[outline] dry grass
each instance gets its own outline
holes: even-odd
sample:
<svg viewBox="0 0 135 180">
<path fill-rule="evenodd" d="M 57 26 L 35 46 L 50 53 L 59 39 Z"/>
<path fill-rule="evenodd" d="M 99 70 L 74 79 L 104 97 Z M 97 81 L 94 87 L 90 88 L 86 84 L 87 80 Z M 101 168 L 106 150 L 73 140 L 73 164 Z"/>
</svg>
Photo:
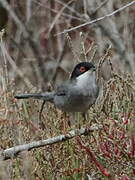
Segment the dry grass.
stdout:
<svg viewBox="0 0 135 180">
<path fill-rule="evenodd" d="M 0 163 L 1 164 L 0 179 L 34 179 L 38 180 L 45 179 L 89 179 L 90 177 L 93 179 L 134 179 L 135 173 L 134 159 L 135 157 L 135 118 L 135 94 L 134 96 L 135 84 L 134 79 L 129 75 L 123 77 L 117 74 L 113 73 L 113 77 L 108 82 L 104 83 L 103 95 L 100 99 L 100 102 L 94 107 L 90 109 L 88 121 L 84 124 L 80 116 L 76 117 L 78 118 L 75 125 L 77 127 L 79 122 L 84 127 L 94 123 L 102 125 L 103 129 L 90 135 L 80 137 L 61 143 L 33 150 L 29 152 L 22 152 L 14 159 L 8 160 Z M 22 144 L 36 140 L 45 139 L 64 133 L 64 122 L 66 120 L 62 112 L 56 109 L 51 104 L 46 104 L 42 116 L 42 122 L 38 118 L 41 102 L 32 100 L 26 101 L 17 101 L 13 98 L 14 92 L 14 82 L 6 79 L 4 69 L 1 69 L 1 85 L 0 90 L 1 94 L 0 109 L 0 122 L 1 150 L 17 145 Z M 92 153 L 96 160 L 93 160 L 89 153 Z M 67 131 L 74 128 L 75 127 L 68 127 Z M 96 162 L 100 164 L 101 168 L 99 168 Z"/>
</svg>

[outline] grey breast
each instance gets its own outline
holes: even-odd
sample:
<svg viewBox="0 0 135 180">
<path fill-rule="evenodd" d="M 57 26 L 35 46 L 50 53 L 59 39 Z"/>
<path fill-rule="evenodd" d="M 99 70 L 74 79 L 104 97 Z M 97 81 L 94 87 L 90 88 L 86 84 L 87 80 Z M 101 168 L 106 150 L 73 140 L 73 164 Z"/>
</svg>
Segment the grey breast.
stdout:
<svg viewBox="0 0 135 180">
<path fill-rule="evenodd" d="M 54 103 L 56 107 L 66 112 L 86 112 L 90 106 L 94 103 L 97 97 L 95 95 L 96 92 L 95 89 L 97 90 L 97 86 L 85 87 L 89 89 L 85 89 L 83 88 L 81 89 L 77 87 L 75 82 L 72 82 L 72 83 L 68 81 L 57 88 L 56 94 L 54 99 Z"/>
</svg>

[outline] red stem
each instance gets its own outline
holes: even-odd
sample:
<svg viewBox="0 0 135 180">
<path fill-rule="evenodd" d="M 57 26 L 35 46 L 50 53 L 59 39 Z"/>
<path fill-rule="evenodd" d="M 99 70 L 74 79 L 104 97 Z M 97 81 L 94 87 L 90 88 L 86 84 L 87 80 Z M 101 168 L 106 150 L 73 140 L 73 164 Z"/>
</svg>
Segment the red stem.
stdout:
<svg viewBox="0 0 135 180">
<path fill-rule="evenodd" d="M 103 165 L 98 162 L 94 154 L 95 153 L 92 153 L 90 148 L 82 144 L 81 138 L 77 137 L 76 139 L 78 143 L 82 150 L 83 148 L 91 158 L 92 160 L 98 168 L 104 175 L 108 177 L 111 176 L 109 172 L 103 167 Z"/>
</svg>

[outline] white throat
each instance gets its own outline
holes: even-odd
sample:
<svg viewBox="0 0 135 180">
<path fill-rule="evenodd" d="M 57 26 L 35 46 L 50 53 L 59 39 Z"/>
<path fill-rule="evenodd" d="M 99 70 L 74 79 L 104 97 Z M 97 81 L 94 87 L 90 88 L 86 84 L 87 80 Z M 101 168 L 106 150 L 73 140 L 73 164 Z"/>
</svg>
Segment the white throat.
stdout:
<svg viewBox="0 0 135 180">
<path fill-rule="evenodd" d="M 77 77 L 77 85 L 78 87 L 82 87 L 82 88 L 90 85 L 95 84 L 95 77 L 96 79 L 95 72 L 90 70 Z"/>
</svg>

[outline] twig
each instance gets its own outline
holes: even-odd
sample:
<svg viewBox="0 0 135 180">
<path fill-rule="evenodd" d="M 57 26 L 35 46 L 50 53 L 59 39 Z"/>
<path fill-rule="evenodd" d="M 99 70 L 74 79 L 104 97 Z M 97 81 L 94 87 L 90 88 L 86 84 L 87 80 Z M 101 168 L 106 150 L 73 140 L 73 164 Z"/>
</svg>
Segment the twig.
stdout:
<svg viewBox="0 0 135 180">
<path fill-rule="evenodd" d="M 29 80 L 27 79 L 29 78 L 25 78 L 24 74 L 22 72 L 17 66 L 13 59 L 12 58 L 9 54 L 7 50 L 4 42 L 2 41 L 0 45 L 0 46 L 2 53 L 4 56 L 8 61 L 12 67 L 22 79 L 26 86 L 31 89 L 32 87 L 33 89 L 33 86 Z"/>
<path fill-rule="evenodd" d="M 57 0 L 55 1 L 64 6 L 68 6 L 66 7 L 69 11 L 70 9 L 70 13 L 74 13 L 76 16 L 81 17 L 81 16 L 80 12 L 78 12 L 73 8 L 68 5 L 70 4 L 67 4 L 59 0 Z M 73 0 L 73 1 L 74 1 L 75 0 Z"/>
<path fill-rule="evenodd" d="M 51 8 L 46 5 L 42 4 L 44 3 L 38 2 L 35 0 L 31 0 L 36 4 L 37 4 L 42 7 L 46 9 L 51 11 L 52 12 L 53 12 L 57 14 L 59 11 L 55 9 Z M 62 12 L 62 14 L 60 14 L 64 17 L 69 17 L 67 18 L 75 19 L 80 21 L 85 22 L 84 18 L 80 17 L 80 18 L 72 15 L 70 14 L 69 14 Z M 67 6 L 67 8 L 68 8 L 68 7 Z"/>
<path fill-rule="evenodd" d="M 102 2 L 101 3 L 98 7 L 96 7 L 92 13 L 91 14 L 91 15 L 94 14 L 102 8 L 109 0 L 106 0 Z"/>
<path fill-rule="evenodd" d="M 67 42 L 66 44 L 66 40 L 65 40 L 62 47 L 63 47 L 61 52 L 57 61 L 56 68 L 55 67 L 51 80 L 50 78 L 50 82 L 55 82 L 57 75 L 58 71 L 58 67 L 59 68 L 64 56 L 66 48 Z"/>
<path fill-rule="evenodd" d="M 27 6 L 26 11 L 26 17 L 28 23 L 30 19 L 32 14 L 31 10 L 32 6 L 32 0 L 27 0 L 26 4 L 27 2 L 26 8 Z"/>
<path fill-rule="evenodd" d="M 85 58 L 86 63 L 88 61 L 87 58 L 87 56 L 85 46 L 84 39 L 84 35 L 81 31 L 80 33 L 81 43 L 81 55 L 82 53 L 84 60 Z"/>
<path fill-rule="evenodd" d="M 82 24 L 78 26 L 72 27 L 74 28 L 66 29 L 63 31 L 57 34 L 54 35 L 60 35 L 64 33 L 68 33 L 69 32 L 77 29 L 83 27 L 87 25 L 90 25 L 97 22 L 102 20 L 108 17 L 110 17 L 121 11 L 130 6 L 134 4 L 135 2 L 135 1 L 133 1 L 120 8 L 114 11 L 109 14 L 106 15 L 93 20 Z"/>
<path fill-rule="evenodd" d="M 94 58 L 97 52 L 97 45 L 95 45 L 94 48 L 93 52 L 89 61 L 92 62 L 90 61 L 94 61 Z"/>
<path fill-rule="evenodd" d="M 50 27 L 48 31 L 48 38 L 54 26 L 61 15 L 63 11 L 67 8 L 69 4 L 70 4 L 75 0 L 71 0 L 66 4 L 64 4 L 64 5 L 59 12 L 59 14 L 58 12 L 54 19 L 50 26 Z"/>
<path fill-rule="evenodd" d="M 46 102 L 45 99 L 42 103 L 39 114 L 39 120 L 41 121 L 42 114 L 44 107 L 44 106 Z"/>
<path fill-rule="evenodd" d="M 115 73 L 114 72 L 114 77 L 118 78 L 119 79 L 123 82 L 125 83 L 131 88 L 135 91 L 135 87 L 129 82 L 121 76 L 119 74 Z"/>
<path fill-rule="evenodd" d="M 8 80 L 8 73 L 7 68 L 8 70 L 7 65 L 7 61 L 6 56 L 4 51 L 4 47 L 3 38 L 5 31 L 3 28 L 0 32 L 0 48 L 2 52 L 2 54 L 4 61 L 4 71 L 5 75 L 4 73 L 5 77 L 5 86 L 7 92 Z"/>
<path fill-rule="evenodd" d="M 68 39 L 69 47 L 70 47 L 74 57 L 79 63 L 80 61 L 80 60 L 77 54 L 74 49 L 72 40 L 68 33 L 66 35 L 67 41 Z"/>
<path fill-rule="evenodd" d="M 99 76 L 101 69 L 101 67 L 105 60 L 108 59 L 109 55 L 110 57 L 110 53 L 109 53 L 112 47 L 111 46 L 110 44 L 108 48 L 109 49 L 107 49 L 105 54 L 100 60 L 98 64 L 97 71 L 97 81 L 99 81 Z"/>
<path fill-rule="evenodd" d="M 99 130 L 102 128 L 98 126 L 93 126 L 88 129 L 89 128 L 76 129 L 71 131 L 64 135 L 60 135 L 55 137 L 44 140 L 36 141 L 26 144 L 20 145 L 13 147 L 10 148 L 0 152 L 0 160 L 5 160 L 15 158 L 20 152 L 25 151 L 29 151 L 35 148 L 44 147 L 42 146 L 50 145 L 61 142 L 68 140 L 75 137 L 75 136 L 82 135 L 86 135 L 91 133 L 92 131 Z"/>
<path fill-rule="evenodd" d="M 110 177 L 110 174 L 106 168 L 105 170 L 105 168 L 97 159 L 94 154 L 91 150 L 90 147 L 89 147 L 84 144 L 83 143 L 81 140 L 81 138 L 77 137 L 77 140 L 76 138 L 78 145 L 79 143 L 80 148 L 85 150 L 88 155 L 89 155 L 91 159 L 98 168 L 102 173 L 103 174 L 108 177 Z"/>
</svg>

